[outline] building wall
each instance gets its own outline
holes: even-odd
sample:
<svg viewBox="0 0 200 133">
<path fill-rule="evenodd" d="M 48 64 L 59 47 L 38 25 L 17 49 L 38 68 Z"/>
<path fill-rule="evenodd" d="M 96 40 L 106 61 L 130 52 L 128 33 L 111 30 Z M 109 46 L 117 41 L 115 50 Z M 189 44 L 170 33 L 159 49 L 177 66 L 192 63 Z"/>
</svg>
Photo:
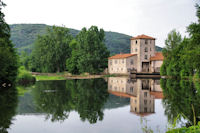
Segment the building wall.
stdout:
<svg viewBox="0 0 200 133">
<path fill-rule="evenodd" d="M 128 69 L 136 68 L 137 66 L 137 56 L 131 56 L 131 57 L 120 59 L 109 59 L 108 62 L 108 70 L 110 74 L 129 74 Z M 131 63 L 132 62 L 134 63 Z"/>
<path fill-rule="evenodd" d="M 150 57 L 155 55 L 155 40 L 145 39 L 137 39 L 135 40 L 131 40 L 131 54 L 138 54 L 137 64 L 137 68 L 138 72 L 142 72 L 142 62 L 150 62 Z M 145 56 L 147 57 L 145 60 Z M 150 68 L 150 63 L 149 66 Z"/>
<path fill-rule="evenodd" d="M 163 62 L 164 61 L 160 61 L 158 60 L 156 61 L 151 61 L 151 72 L 160 72 L 160 67 L 162 66 Z"/>
<path fill-rule="evenodd" d="M 123 73 L 121 74 L 126 74 L 127 73 L 126 64 L 126 59 L 109 59 L 108 62 L 108 70 L 110 74 L 114 74 L 114 73 L 118 74 Z"/>
<path fill-rule="evenodd" d="M 135 56 L 133 56 L 126 58 L 126 65 L 127 71 L 129 69 L 133 69 L 133 68 L 137 70 L 137 55 Z M 132 61 L 133 61 L 133 62 L 132 63 Z"/>
</svg>

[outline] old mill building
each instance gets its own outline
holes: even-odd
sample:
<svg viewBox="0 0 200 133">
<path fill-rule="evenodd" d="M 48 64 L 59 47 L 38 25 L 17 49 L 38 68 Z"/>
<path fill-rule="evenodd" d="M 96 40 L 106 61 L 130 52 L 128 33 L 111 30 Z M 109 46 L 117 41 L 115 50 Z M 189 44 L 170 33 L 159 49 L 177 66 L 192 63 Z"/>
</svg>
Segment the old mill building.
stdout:
<svg viewBox="0 0 200 133">
<path fill-rule="evenodd" d="M 131 40 L 130 49 L 130 53 L 124 54 L 119 54 L 112 56 L 108 58 L 108 70 L 110 74 L 128 74 L 131 72 L 129 71 L 134 71 L 138 73 L 143 73 L 141 72 L 148 73 L 158 73 L 160 72 L 160 68 L 163 62 L 164 57 L 163 56 L 161 52 L 156 52 L 155 47 L 155 38 L 145 35 L 140 35 L 136 37 L 133 37 L 129 40 Z"/>
</svg>

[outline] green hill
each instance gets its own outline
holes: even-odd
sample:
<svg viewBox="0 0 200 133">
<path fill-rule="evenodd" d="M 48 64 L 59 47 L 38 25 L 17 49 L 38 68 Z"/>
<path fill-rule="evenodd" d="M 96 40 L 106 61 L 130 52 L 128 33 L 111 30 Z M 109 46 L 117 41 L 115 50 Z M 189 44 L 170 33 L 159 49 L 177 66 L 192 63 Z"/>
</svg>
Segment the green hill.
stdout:
<svg viewBox="0 0 200 133">
<path fill-rule="evenodd" d="M 45 34 L 47 27 L 51 27 L 50 26 L 43 24 L 12 24 L 14 25 L 10 25 L 11 31 L 11 39 L 15 45 L 18 50 L 21 51 L 23 50 L 29 53 L 30 53 L 34 42 L 37 37 L 37 35 L 40 35 Z M 130 40 L 131 36 L 115 32 L 105 32 L 105 43 L 111 54 L 124 53 L 129 53 L 130 51 Z M 70 29 L 70 33 L 74 36 L 76 36 L 79 32 L 79 31 L 74 29 Z M 163 50 L 162 49 L 161 47 L 156 46 L 156 50 L 159 51 Z"/>
</svg>

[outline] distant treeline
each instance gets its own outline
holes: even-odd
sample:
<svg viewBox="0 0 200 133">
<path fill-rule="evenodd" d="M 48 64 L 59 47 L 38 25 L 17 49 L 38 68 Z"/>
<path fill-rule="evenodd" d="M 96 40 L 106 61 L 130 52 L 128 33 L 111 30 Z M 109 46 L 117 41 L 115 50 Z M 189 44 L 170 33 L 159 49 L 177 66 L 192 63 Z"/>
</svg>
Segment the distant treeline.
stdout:
<svg viewBox="0 0 200 133">
<path fill-rule="evenodd" d="M 164 58 L 164 62 L 161 68 L 161 74 L 176 77 L 180 77 L 184 78 L 189 76 L 191 77 L 196 76 L 194 77 L 199 78 L 200 72 L 200 6 L 196 4 L 198 21 L 199 22 L 190 24 L 187 28 L 187 32 L 189 33 L 189 37 L 187 39 L 186 37 L 182 38 L 180 34 L 174 30 L 169 33 L 168 36 L 167 40 L 165 41 L 165 45 L 166 45 L 162 52 L 163 52 Z"/>
</svg>

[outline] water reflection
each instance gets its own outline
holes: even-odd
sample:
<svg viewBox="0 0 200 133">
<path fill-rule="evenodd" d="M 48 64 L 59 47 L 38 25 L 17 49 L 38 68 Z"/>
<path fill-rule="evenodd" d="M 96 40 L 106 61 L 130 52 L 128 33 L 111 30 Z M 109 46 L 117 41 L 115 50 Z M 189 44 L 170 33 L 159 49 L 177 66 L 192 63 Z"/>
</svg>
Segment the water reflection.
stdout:
<svg viewBox="0 0 200 133">
<path fill-rule="evenodd" d="M 0 132 L 3 133 L 8 133 L 8 131 L 7 130 L 11 127 L 9 126 L 13 123 L 11 121 L 13 120 L 13 116 L 15 116 L 16 112 L 17 102 L 18 104 L 17 96 L 17 92 L 15 86 L 14 88 L 14 84 L 12 84 L 13 86 L 8 88 L 4 88 L 0 90 Z"/>
<path fill-rule="evenodd" d="M 106 101 L 107 101 L 108 95 L 106 82 L 102 79 L 94 79 L 90 80 L 77 80 L 57 81 L 55 82 L 51 81 L 47 81 L 37 82 L 34 89 L 33 90 L 33 95 L 35 102 L 37 110 L 41 112 L 45 112 L 47 115 L 46 119 L 50 119 L 49 118 L 53 121 L 62 121 L 68 118 L 70 111 L 74 110 L 78 112 L 82 121 L 88 120 L 91 123 L 95 123 L 99 120 L 103 120 L 103 108 Z"/>
<path fill-rule="evenodd" d="M 162 89 L 160 86 L 160 79 L 131 79 L 127 77 L 109 77 L 108 80 L 108 89 L 109 93 L 119 96 L 124 97 L 130 98 L 130 111 L 135 114 L 140 116 L 144 116 L 149 115 L 155 113 L 155 99 L 162 98 L 163 98 Z"/>
<path fill-rule="evenodd" d="M 11 126 L 11 132 L 16 133 L 24 133 L 31 129 L 35 129 L 35 125 L 31 126 L 30 121 L 38 124 L 37 129 L 32 132 L 44 132 L 44 125 L 49 128 L 45 128 L 47 133 L 61 131 L 62 133 L 67 132 L 74 132 L 74 127 L 79 127 L 76 132 L 124 132 L 128 133 L 135 132 L 142 132 L 142 125 L 138 116 L 142 116 L 142 119 L 146 119 L 148 121 L 148 125 L 155 133 L 158 125 L 161 132 L 165 132 L 168 121 L 173 122 L 180 113 L 189 119 L 186 124 L 188 125 L 194 124 L 194 117 L 197 123 L 200 119 L 200 110 L 199 112 L 200 104 L 200 84 L 183 80 L 161 79 L 131 79 L 127 77 L 110 77 L 106 79 L 78 80 L 56 81 L 38 81 L 32 88 L 27 90 L 19 96 L 18 113 L 16 117 L 16 121 L 13 121 L 13 129 Z M 9 91 L 5 93 L 1 93 L 0 100 L 1 107 L 0 114 L 0 129 L 6 131 L 10 126 L 12 118 L 15 114 L 15 110 L 17 102 L 16 93 Z M 177 122 L 181 122 L 183 120 L 179 118 Z M 24 132 L 24 127 L 28 128 Z M 43 116 L 46 116 L 46 122 Z"/>
<path fill-rule="evenodd" d="M 200 83 L 198 82 L 194 83 L 191 81 L 187 80 L 183 80 L 165 79 L 161 79 L 161 85 L 163 89 L 163 93 L 165 98 L 163 99 L 163 103 L 165 110 L 165 114 L 170 122 L 171 122 L 172 124 L 179 114 L 180 115 L 186 119 L 187 120 L 189 120 L 186 122 L 186 126 L 189 126 L 194 124 L 200 121 Z M 175 122 L 184 124 L 181 118 L 180 118 Z"/>
</svg>

